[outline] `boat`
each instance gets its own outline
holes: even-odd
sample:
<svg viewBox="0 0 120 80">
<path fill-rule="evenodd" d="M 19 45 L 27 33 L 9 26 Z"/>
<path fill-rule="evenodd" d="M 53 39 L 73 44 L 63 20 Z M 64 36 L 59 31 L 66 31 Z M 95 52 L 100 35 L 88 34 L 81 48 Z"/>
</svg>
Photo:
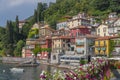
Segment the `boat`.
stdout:
<svg viewBox="0 0 120 80">
<path fill-rule="evenodd" d="M 11 68 L 10 71 L 16 73 L 20 73 L 24 72 L 24 69 L 20 68 Z"/>
</svg>

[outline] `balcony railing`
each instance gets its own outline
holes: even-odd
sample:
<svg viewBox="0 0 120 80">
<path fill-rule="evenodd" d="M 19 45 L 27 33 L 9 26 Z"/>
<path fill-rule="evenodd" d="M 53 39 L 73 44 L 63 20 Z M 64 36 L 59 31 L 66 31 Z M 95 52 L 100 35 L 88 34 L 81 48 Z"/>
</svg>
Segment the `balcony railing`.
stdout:
<svg viewBox="0 0 120 80">
<path fill-rule="evenodd" d="M 95 47 L 101 47 L 108 46 L 106 44 L 95 44 Z"/>
</svg>

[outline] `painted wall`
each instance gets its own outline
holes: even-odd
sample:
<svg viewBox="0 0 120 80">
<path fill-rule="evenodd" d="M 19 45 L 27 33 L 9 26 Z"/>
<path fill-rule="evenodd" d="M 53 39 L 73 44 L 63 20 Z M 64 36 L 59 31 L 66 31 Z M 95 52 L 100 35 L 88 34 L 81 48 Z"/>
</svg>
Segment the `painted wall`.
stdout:
<svg viewBox="0 0 120 80">
<path fill-rule="evenodd" d="M 78 54 L 85 54 L 85 39 L 83 38 L 79 39 L 76 39 L 76 49 Z"/>
<path fill-rule="evenodd" d="M 108 26 L 106 25 L 102 25 L 104 24 L 100 25 L 97 29 L 97 35 L 102 36 L 109 36 L 108 30 Z"/>
<path fill-rule="evenodd" d="M 63 29 L 67 29 L 67 22 L 60 22 L 62 23 L 57 23 L 57 25 L 56 29 L 59 30 L 65 28 Z"/>
<path fill-rule="evenodd" d="M 52 39 L 52 52 L 55 52 L 58 53 L 62 51 L 60 50 L 62 47 L 62 43 L 61 39 L 57 38 L 59 39 Z"/>
<path fill-rule="evenodd" d="M 109 40 L 97 40 L 95 42 L 95 54 L 98 54 L 96 55 L 100 54 L 104 55 L 105 54 L 108 56 L 110 52 L 109 49 L 110 45 L 109 47 Z M 103 49 L 103 48 L 105 48 L 105 53 Z M 104 46 L 104 41 L 105 41 L 105 45 Z M 100 44 L 99 45 L 99 43 L 100 43 Z M 100 52 L 99 53 L 99 51 L 100 51 Z"/>
<path fill-rule="evenodd" d="M 78 37 L 79 36 L 87 34 L 90 34 L 90 32 L 88 28 L 80 28 L 76 29 L 71 29 L 70 34 L 70 36 Z"/>
</svg>

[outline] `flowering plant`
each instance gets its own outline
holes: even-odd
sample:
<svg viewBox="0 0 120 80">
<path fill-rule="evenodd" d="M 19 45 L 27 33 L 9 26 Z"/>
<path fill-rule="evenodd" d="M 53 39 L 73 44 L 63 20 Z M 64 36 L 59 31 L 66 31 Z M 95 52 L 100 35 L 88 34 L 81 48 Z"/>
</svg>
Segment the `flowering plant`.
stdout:
<svg viewBox="0 0 120 80">
<path fill-rule="evenodd" d="M 109 70 L 108 69 L 109 65 L 107 60 L 101 59 L 97 59 L 93 61 L 88 64 L 82 65 L 81 65 L 77 68 L 75 70 L 71 70 L 66 72 L 67 71 L 62 72 L 57 70 L 58 71 L 56 71 L 52 74 L 49 73 L 44 71 L 41 73 L 40 78 L 42 80 L 103 80 L 104 78 L 104 74 L 105 76 L 107 72 L 108 75 L 107 75 L 109 78 Z"/>
</svg>

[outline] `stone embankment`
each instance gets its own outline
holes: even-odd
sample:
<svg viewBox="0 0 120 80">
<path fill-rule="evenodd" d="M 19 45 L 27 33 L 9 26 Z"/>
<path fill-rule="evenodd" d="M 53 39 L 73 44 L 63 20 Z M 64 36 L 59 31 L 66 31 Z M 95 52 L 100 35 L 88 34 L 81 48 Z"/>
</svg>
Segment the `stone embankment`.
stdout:
<svg viewBox="0 0 120 80">
<path fill-rule="evenodd" d="M 1 59 L 3 63 L 15 63 L 16 64 L 25 62 L 29 62 L 33 61 L 33 58 L 27 58 L 15 57 L 2 57 L 2 59 Z"/>
</svg>

